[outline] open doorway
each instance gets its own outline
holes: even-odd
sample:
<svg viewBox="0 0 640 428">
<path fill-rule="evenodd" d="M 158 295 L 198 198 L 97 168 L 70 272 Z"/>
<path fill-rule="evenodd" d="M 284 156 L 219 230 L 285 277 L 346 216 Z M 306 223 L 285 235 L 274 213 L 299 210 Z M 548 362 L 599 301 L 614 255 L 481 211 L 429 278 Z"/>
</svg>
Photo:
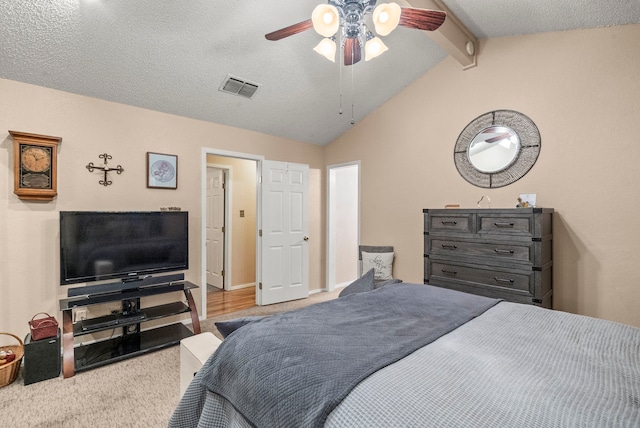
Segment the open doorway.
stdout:
<svg viewBox="0 0 640 428">
<path fill-rule="evenodd" d="M 328 193 L 327 200 L 327 290 L 332 291 L 339 287 L 349 284 L 357 278 L 359 230 L 359 208 L 360 194 L 359 176 L 360 162 L 327 166 Z"/>
<path fill-rule="evenodd" d="M 257 189 L 257 160 L 206 153 L 206 190 L 204 206 L 205 214 L 205 254 L 206 302 L 207 317 L 227 312 L 233 307 L 233 311 L 255 306 L 256 255 Z"/>
<path fill-rule="evenodd" d="M 223 291 L 228 282 L 231 294 L 235 285 L 254 289 L 252 304 L 265 305 L 308 297 L 309 291 L 309 165 L 270 160 L 265 160 L 263 156 L 253 155 L 206 148 L 202 148 L 201 170 L 202 174 L 201 285 L 201 316 L 208 318 L 217 314 L 208 310 L 206 229 L 207 213 L 207 163 L 211 162 L 214 167 L 225 169 L 226 165 L 233 166 L 225 193 L 229 194 L 225 211 L 229 213 L 225 220 L 225 235 L 222 239 L 225 243 Z M 234 195 L 244 193 L 237 190 L 236 167 L 232 165 L 234 161 L 246 160 L 255 174 L 252 181 L 256 190 L 244 192 L 245 200 L 255 200 L 255 225 L 251 233 L 242 234 L 246 239 L 235 242 L 234 224 L 247 215 L 247 211 L 241 212 L 242 208 L 234 202 Z M 240 270 L 246 271 L 251 268 L 254 275 L 249 284 L 238 279 Z M 237 258 L 235 248 L 244 246 L 249 262 Z M 245 248 L 256 248 L 250 256 Z M 247 247 L 247 240 L 252 244 Z"/>
</svg>

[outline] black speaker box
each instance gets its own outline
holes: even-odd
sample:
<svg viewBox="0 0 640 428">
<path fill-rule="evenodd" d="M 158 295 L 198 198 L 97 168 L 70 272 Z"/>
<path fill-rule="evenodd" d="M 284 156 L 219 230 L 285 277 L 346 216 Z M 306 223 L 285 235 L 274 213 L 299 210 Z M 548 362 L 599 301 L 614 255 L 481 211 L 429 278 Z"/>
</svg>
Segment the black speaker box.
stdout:
<svg viewBox="0 0 640 428">
<path fill-rule="evenodd" d="M 25 338 L 24 343 L 23 370 L 24 384 L 26 385 L 53 378 L 58 377 L 61 369 L 61 354 L 60 329 L 58 329 L 57 336 L 36 341 L 32 340 L 30 333 Z"/>
</svg>

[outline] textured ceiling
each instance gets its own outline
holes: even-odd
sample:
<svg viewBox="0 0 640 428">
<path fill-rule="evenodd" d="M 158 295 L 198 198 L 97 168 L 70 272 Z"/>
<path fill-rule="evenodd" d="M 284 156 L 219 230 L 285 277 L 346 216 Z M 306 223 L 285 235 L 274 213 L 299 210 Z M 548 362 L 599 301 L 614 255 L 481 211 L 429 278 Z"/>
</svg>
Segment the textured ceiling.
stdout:
<svg viewBox="0 0 640 428">
<path fill-rule="evenodd" d="M 192 118 L 224 124 L 300 141 L 323 145 L 328 144 L 351 127 L 352 113 L 356 123 L 411 83 L 448 55 L 423 32 L 400 27 L 384 39 L 390 51 L 372 61 L 341 69 L 311 50 L 322 39 L 312 30 L 275 42 L 265 40 L 264 34 L 307 19 L 320 0 L 30 0 L 0 0 L 0 77 Z M 443 0 L 453 13 L 479 38 L 495 37 L 635 23 L 640 23 L 640 0 Z M 218 91 L 228 74 L 261 85 L 251 100 Z M 339 114 L 341 98 L 344 114 Z"/>
</svg>

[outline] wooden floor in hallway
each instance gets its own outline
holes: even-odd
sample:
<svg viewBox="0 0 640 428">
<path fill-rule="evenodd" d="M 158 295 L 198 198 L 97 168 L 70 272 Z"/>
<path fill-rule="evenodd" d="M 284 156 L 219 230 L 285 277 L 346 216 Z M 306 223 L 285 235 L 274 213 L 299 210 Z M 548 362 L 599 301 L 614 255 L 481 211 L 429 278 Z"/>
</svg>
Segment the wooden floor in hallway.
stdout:
<svg viewBox="0 0 640 428">
<path fill-rule="evenodd" d="M 246 287 L 241 289 L 225 291 L 221 290 L 207 291 L 207 318 L 228 313 L 247 309 L 256 306 L 255 299 L 255 287 Z"/>
</svg>

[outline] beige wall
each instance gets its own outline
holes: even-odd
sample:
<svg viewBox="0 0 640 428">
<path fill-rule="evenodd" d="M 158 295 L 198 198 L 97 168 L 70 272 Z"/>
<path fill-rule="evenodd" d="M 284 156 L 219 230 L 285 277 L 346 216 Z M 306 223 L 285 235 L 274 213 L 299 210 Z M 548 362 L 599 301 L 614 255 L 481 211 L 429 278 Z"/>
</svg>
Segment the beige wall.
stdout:
<svg viewBox="0 0 640 428">
<path fill-rule="evenodd" d="M 256 167 L 256 161 L 227 157 L 208 155 L 207 162 L 211 164 L 222 165 L 230 167 L 230 183 L 227 183 L 226 192 L 230 187 L 233 191 L 230 197 L 231 209 L 230 215 L 231 227 L 231 234 L 226 235 L 227 239 L 231 235 L 231 287 L 251 284 L 255 285 L 256 273 L 256 223 L 257 197 L 256 178 L 257 174 Z M 244 217 L 240 217 L 240 210 L 244 210 Z"/>
<path fill-rule="evenodd" d="M 36 312 L 44 311 L 58 315 L 58 294 L 66 294 L 66 288 L 59 287 L 58 211 L 65 210 L 156 210 L 162 207 L 178 206 L 190 213 L 190 268 L 187 272 L 187 279 L 201 286 L 201 171 L 203 147 L 263 156 L 267 159 L 310 164 L 310 199 L 314 213 L 310 218 L 311 237 L 323 237 L 322 182 L 320 177 L 323 166 L 323 147 L 301 143 L 220 125 L 179 117 L 6 80 L 0 79 L 0 330 L 23 336 L 28 332 L 27 322 Z M 13 194 L 13 144 L 7 130 L 14 130 L 62 137 L 58 159 L 58 198 L 48 203 L 22 202 Z M 178 190 L 146 189 L 145 156 L 147 151 L 178 154 Z M 89 162 L 100 163 L 98 155 L 106 152 L 113 156 L 112 165 L 122 165 L 125 171 L 120 175 L 112 175 L 113 185 L 106 187 L 98 184 L 99 173 L 90 173 L 85 167 Z M 322 238 L 310 241 L 310 289 L 324 288 L 324 270 L 319 267 L 324 258 Z M 199 304 L 201 293 L 195 293 Z"/>
<path fill-rule="evenodd" d="M 538 193 L 538 206 L 555 208 L 554 225 L 554 308 L 640 326 L 640 276 L 637 265 L 640 242 L 640 200 L 637 189 L 640 179 L 640 25 L 618 27 L 486 40 L 481 42 L 478 67 L 464 71 L 452 58 L 447 58 L 328 147 L 324 157 L 328 164 L 361 159 L 362 221 L 360 242 L 392 244 L 396 247 L 395 274 L 406 281 L 421 282 L 423 277 L 423 239 L 422 208 L 442 208 L 446 203 L 459 203 L 463 207 L 474 207 L 482 195 L 489 195 L 493 207 L 514 207 L 519 193 Z M 526 176 L 514 184 L 498 189 L 487 190 L 470 185 L 458 174 L 453 162 L 453 147 L 460 131 L 476 116 L 495 109 L 514 109 L 527 115 L 538 125 L 542 139 L 542 149 L 537 162 Z"/>
</svg>

